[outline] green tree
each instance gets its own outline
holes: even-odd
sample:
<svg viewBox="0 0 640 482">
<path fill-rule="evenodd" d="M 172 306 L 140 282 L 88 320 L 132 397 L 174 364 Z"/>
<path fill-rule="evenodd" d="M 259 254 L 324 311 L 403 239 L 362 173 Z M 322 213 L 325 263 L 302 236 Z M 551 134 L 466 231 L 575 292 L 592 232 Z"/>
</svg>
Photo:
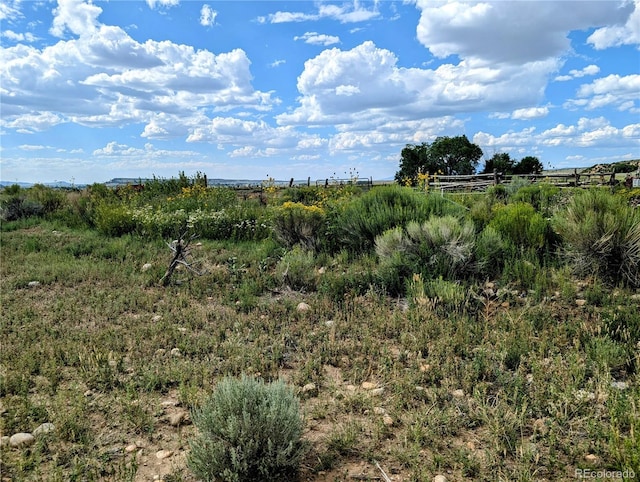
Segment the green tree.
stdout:
<svg viewBox="0 0 640 482">
<path fill-rule="evenodd" d="M 513 168 L 513 174 L 519 175 L 524 174 L 539 174 L 543 171 L 543 166 L 537 157 L 533 156 L 526 156 L 519 161 Z"/>
<path fill-rule="evenodd" d="M 493 173 L 495 169 L 496 171 L 506 175 L 514 173 L 514 166 L 515 162 L 508 153 L 495 153 L 493 157 L 486 161 L 484 169 L 481 173 L 484 174 Z"/>
<path fill-rule="evenodd" d="M 472 143 L 464 135 L 453 137 L 438 137 L 432 144 L 424 143 L 417 145 L 408 144 L 401 152 L 400 169 L 395 176 L 396 181 L 403 184 L 409 183 L 415 186 L 419 173 L 437 173 L 445 175 L 472 174 L 475 170 L 479 160 L 483 154 L 479 146 Z"/>
</svg>

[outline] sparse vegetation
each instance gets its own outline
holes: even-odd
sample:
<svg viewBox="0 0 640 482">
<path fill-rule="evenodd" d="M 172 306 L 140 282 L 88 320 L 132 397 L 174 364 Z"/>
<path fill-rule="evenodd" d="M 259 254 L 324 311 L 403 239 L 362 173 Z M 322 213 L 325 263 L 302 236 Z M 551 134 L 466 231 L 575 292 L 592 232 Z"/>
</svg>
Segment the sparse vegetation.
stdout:
<svg viewBox="0 0 640 482">
<path fill-rule="evenodd" d="M 233 442 L 238 447 L 282 433 L 282 440 L 297 441 L 289 465 L 280 465 L 275 452 L 262 452 L 263 467 L 279 467 L 298 480 L 348 480 L 354 476 L 381 477 L 374 461 L 399 480 L 424 481 L 444 472 L 452 480 L 568 480 L 580 469 L 640 472 L 640 380 L 640 292 L 637 278 L 640 220 L 626 188 L 585 191 L 524 184 L 483 194 L 433 195 L 398 187 L 377 187 L 365 193 L 339 187 L 270 192 L 267 204 L 206 188 L 194 178 L 167 183 L 157 179 L 143 192 L 105 190 L 98 186 L 68 192 L 9 188 L 1 192 L 0 335 L 0 429 L 3 435 L 32 431 L 48 422 L 56 427 L 27 448 L 12 448 L 3 440 L 0 469 L 3 480 L 153 480 L 247 480 L 256 474 L 222 443 L 232 433 L 243 434 Z M 188 224 L 200 237 L 190 245 L 201 276 L 176 268 L 175 282 L 158 286 L 170 260 L 164 236 Z M 247 386 L 272 404 L 249 403 L 244 409 L 286 417 L 267 426 L 239 415 Z M 168 219 L 182 208 L 188 215 L 162 229 L 141 223 L 128 212 L 164 212 Z M 14 199 L 43 206 L 8 217 Z M 297 211 L 288 219 L 279 218 L 288 208 Z M 279 396 L 261 392 L 275 386 Z"/>
</svg>

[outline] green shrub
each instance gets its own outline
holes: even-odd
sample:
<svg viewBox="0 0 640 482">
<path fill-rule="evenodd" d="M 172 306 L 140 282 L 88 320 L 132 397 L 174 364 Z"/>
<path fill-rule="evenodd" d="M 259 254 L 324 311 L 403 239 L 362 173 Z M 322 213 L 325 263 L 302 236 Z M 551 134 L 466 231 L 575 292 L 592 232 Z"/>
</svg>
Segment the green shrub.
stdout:
<svg viewBox="0 0 640 482">
<path fill-rule="evenodd" d="M 508 251 L 507 245 L 498 231 L 494 227 L 487 226 L 478 236 L 475 245 L 476 270 L 480 274 L 486 277 L 491 278 L 495 277 L 502 271 Z"/>
<path fill-rule="evenodd" d="M 113 204 L 102 203 L 96 207 L 94 222 L 98 231 L 106 235 L 113 236 L 121 236 L 135 231 L 136 225 L 131 212 L 126 206 Z"/>
<path fill-rule="evenodd" d="M 544 216 L 550 216 L 554 210 L 560 190 L 558 187 L 544 183 L 538 183 L 522 187 L 515 193 L 513 195 L 511 199 L 515 202 L 523 202 L 532 205 L 536 211 L 540 212 Z"/>
<path fill-rule="evenodd" d="M 41 216 L 44 212 L 42 205 L 30 199 L 26 199 L 20 195 L 16 195 L 2 202 L 0 209 L 0 218 L 5 221 L 15 221 L 35 216 Z"/>
<path fill-rule="evenodd" d="M 326 228 L 324 210 L 317 206 L 308 206 L 300 203 L 286 202 L 276 210 L 273 217 L 273 228 L 276 239 L 285 246 L 289 248 L 299 244 L 306 248 L 315 250 L 319 248 L 323 236 Z"/>
<path fill-rule="evenodd" d="M 529 204 L 520 202 L 516 202 L 498 208 L 489 224 L 494 229 L 507 241 L 511 243 L 515 248 L 524 249 L 533 248 L 539 250 L 545 247 L 550 233 L 549 224 L 540 213 L 536 212 L 533 206 Z"/>
<path fill-rule="evenodd" d="M 190 441 L 191 450 L 188 457 L 188 465 L 197 477 L 206 481 L 270 481 L 289 480 L 295 478 L 307 446 L 302 440 L 303 422 L 300 413 L 299 402 L 291 390 L 281 381 L 268 384 L 256 379 L 243 376 L 241 379 L 227 378 L 221 381 L 205 404 L 192 412 L 192 418 L 200 434 Z"/>
<path fill-rule="evenodd" d="M 341 245 L 355 253 L 360 253 L 373 250 L 376 237 L 389 229 L 399 226 L 405 226 L 411 221 L 423 222 L 431 215 L 439 216 L 458 213 L 463 209 L 459 206 L 450 202 L 438 194 L 427 194 L 414 191 L 408 188 L 395 186 L 386 186 L 373 189 L 359 197 L 353 199 L 338 216 L 332 233 Z"/>
<path fill-rule="evenodd" d="M 554 224 L 565 244 L 565 254 L 578 274 L 594 274 L 613 282 L 623 282 L 633 287 L 640 287 L 640 210 L 628 206 L 624 200 L 605 191 L 595 189 L 577 192 L 570 200 L 566 208 L 555 216 Z"/>
<path fill-rule="evenodd" d="M 385 287 L 393 293 L 403 285 L 408 276 L 416 273 L 428 278 L 437 278 L 454 279 L 470 273 L 474 245 L 475 231 L 472 221 L 462 221 L 452 216 L 434 217 L 422 223 L 413 221 L 408 223 L 405 229 L 399 228 L 390 229 L 375 239 L 376 254 L 380 257 L 381 271 Z"/>
<path fill-rule="evenodd" d="M 313 251 L 305 249 L 298 245 L 284 255 L 276 267 L 276 277 L 280 280 L 287 286 L 295 290 L 316 291 L 318 277 L 315 266 L 315 259 Z"/>
</svg>

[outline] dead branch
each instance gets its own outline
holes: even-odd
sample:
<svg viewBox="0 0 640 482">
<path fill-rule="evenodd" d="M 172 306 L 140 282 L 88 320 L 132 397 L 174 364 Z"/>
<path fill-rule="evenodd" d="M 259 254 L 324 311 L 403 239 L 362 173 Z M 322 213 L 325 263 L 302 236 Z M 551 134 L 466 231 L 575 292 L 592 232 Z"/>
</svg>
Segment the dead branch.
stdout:
<svg viewBox="0 0 640 482">
<path fill-rule="evenodd" d="M 196 239 L 197 235 L 193 234 L 187 238 L 187 232 L 184 232 L 178 239 L 166 244 L 173 253 L 173 256 L 167 270 L 159 282 L 160 285 L 167 286 L 176 268 L 180 265 L 184 266 L 189 271 L 199 276 L 204 273 L 194 268 L 194 263 L 189 261 L 190 250 L 189 246 L 192 240 Z"/>
</svg>

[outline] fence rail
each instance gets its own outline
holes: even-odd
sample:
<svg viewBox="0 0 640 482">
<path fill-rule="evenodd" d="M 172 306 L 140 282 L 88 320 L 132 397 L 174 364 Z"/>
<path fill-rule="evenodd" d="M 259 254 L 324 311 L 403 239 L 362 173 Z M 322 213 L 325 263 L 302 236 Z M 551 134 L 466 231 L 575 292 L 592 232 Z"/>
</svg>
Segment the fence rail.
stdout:
<svg viewBox="0 0 640 482">
<path fill-rule="evenodd" d="M 482 191 L 499 184 L 509 184 L 515 179 L 524 179 L 534 182 L 546 182 L 561 187 L 574 187 L 600 185 L 612 185 L 616 184 L 615 172 L 591 173 L 580 173 L 575 168 L 573 172 L 518 175 L 505 175 L 497 171 L 489 174 L 457 175 L 425 175 L 425 189 L 433 188 L 443 192 L 462 191 Z"/>
</svg>

